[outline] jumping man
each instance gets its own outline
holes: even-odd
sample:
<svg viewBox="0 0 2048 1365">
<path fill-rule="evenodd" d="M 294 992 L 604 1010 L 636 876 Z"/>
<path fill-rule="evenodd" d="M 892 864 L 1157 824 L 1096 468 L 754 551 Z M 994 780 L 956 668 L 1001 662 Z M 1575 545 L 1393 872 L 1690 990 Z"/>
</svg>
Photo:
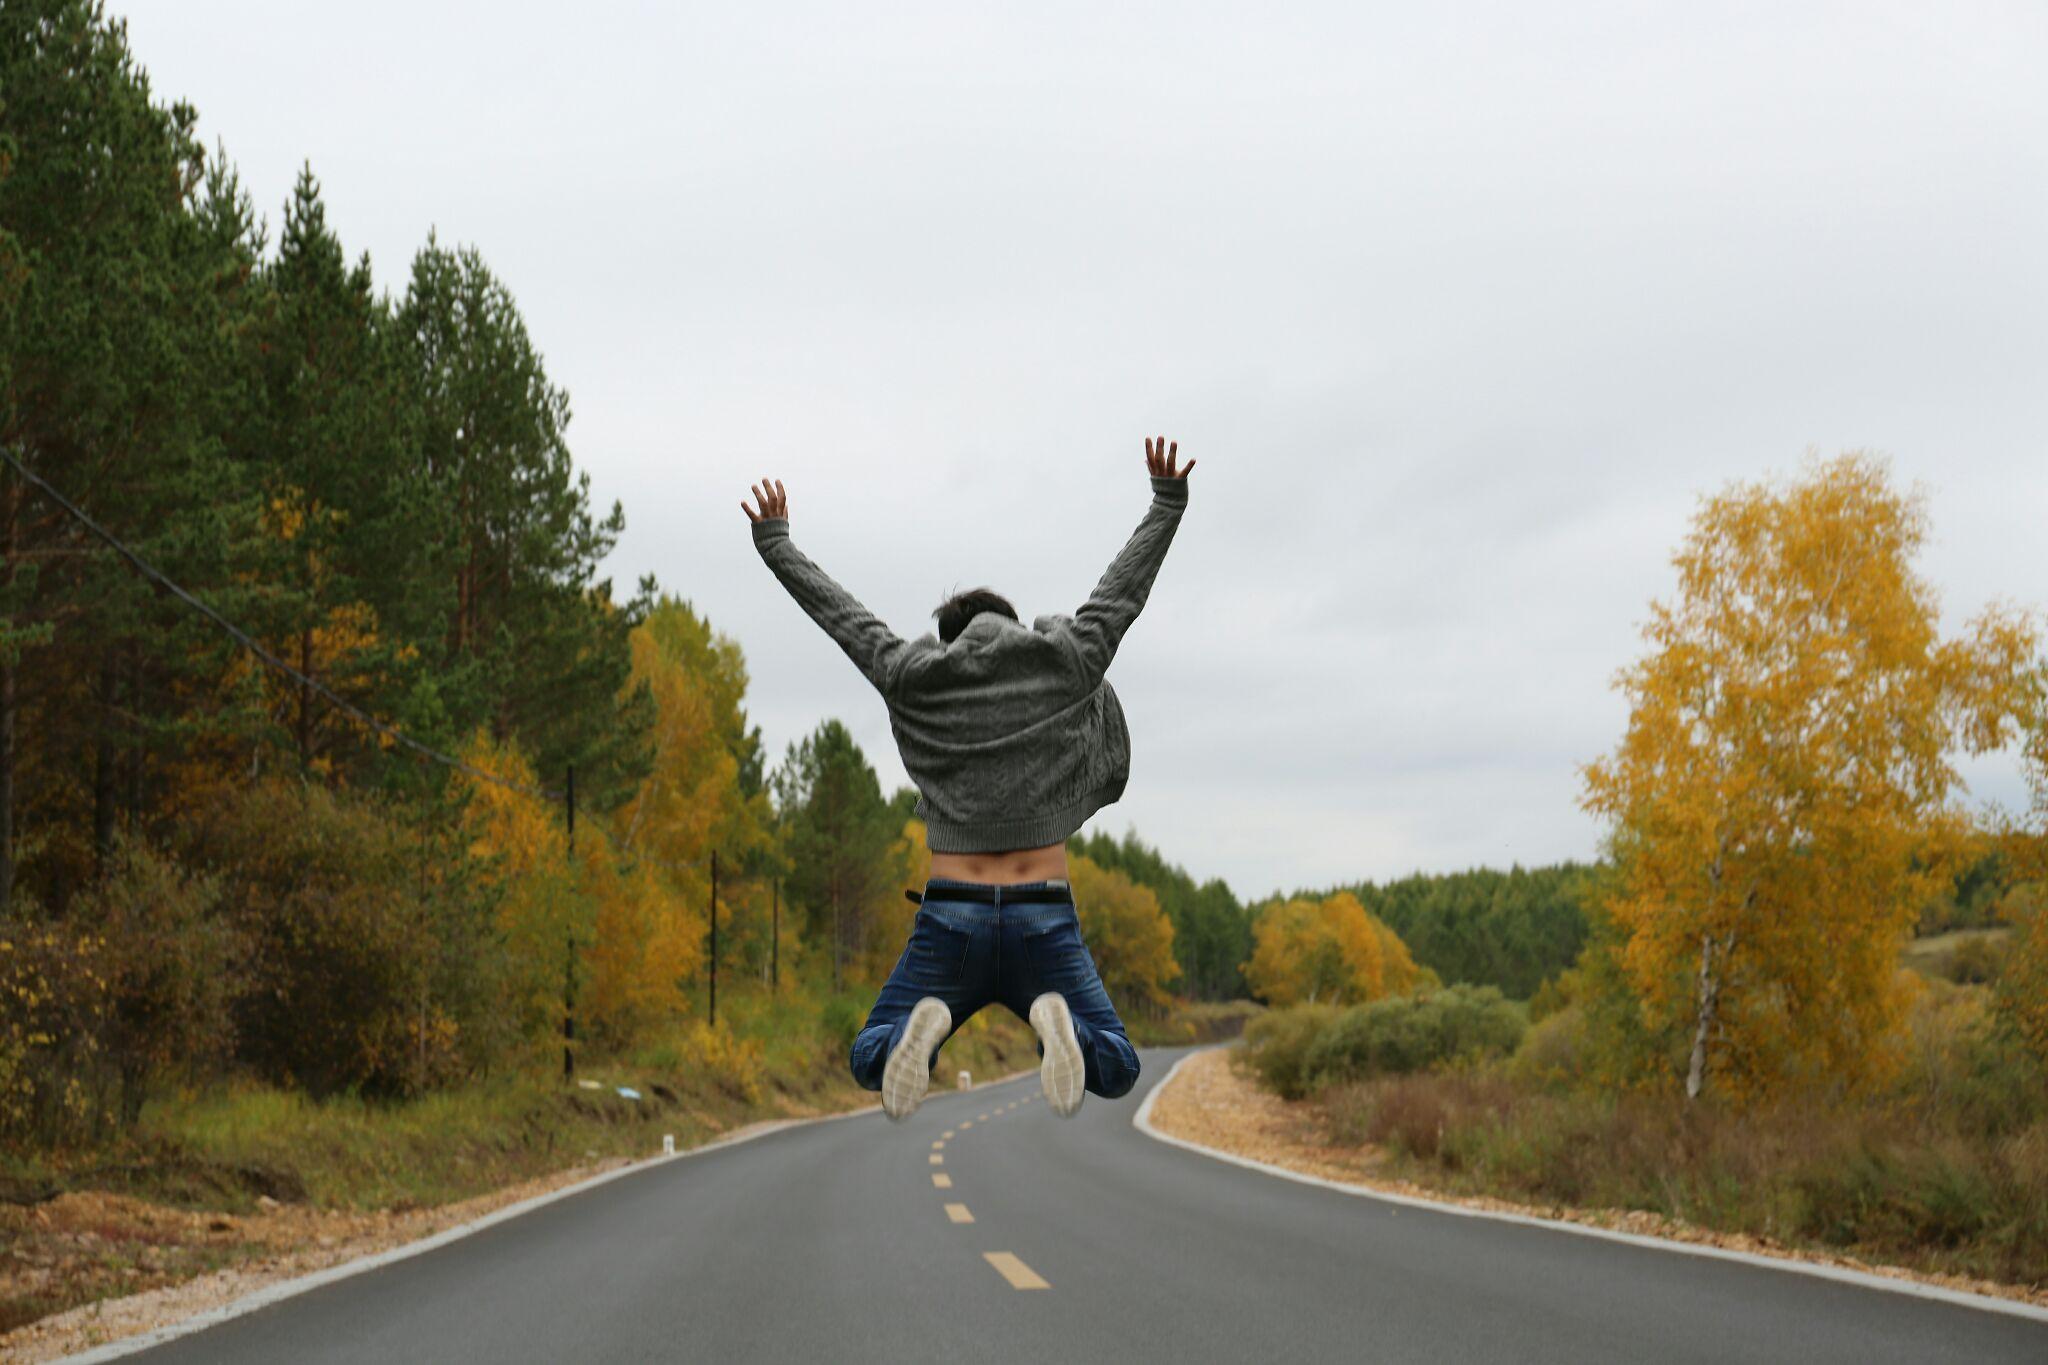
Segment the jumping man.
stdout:
<svg viewBox="0 0 2048 1365">
<path fill-rule="evenodd" d="M 1041 1083 L 1055 1113 L 1074 1115 L 1086 1090 L 1111 1099 L 1127 1094 L 1139 1075 L 1139 1061 L 1084 945 L 1067 874 L 1065 839 L 1124 792 L 1129 772 L 1129 738 L 1122 708 L 1105 675 L 1123 636 L 1142 608 L 1187 503 L 1187 467 L 1177 468 L 1177 442 L 1145 441 L 1153 501 L 1085 603 L 1071 615 L 1040 615 L 1026 628 L 1009 601 L 986 587 L 955 595 L 936 609 L 937 632 L 905 642 L 792 545 L 783 484 L 766 478 L 752 488 L 759 514 L 742 500 L 757 551 L 802 608 L 831 636 L 882 695 L 905 768 L 921 794 L 914 812 L 926 825 L 931 870 L 909 940 L 851 1049 L 851 1070 L 862 1087 L 880 1091 L 889 1117 L 904 1120 L 922 1103 L 939 1048 L 958 1026 L 983 1006 L 999 1001 L 1031 1024 L 1041 1042 Z"/>
</svg>

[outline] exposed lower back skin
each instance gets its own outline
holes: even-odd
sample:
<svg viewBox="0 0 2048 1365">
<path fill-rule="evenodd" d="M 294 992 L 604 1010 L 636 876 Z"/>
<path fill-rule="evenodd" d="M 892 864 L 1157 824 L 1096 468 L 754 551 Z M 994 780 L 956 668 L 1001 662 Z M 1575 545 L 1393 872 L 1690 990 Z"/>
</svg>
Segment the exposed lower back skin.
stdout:
<svg viewBox="0 0 2048 1365">
<path fill-rule="evenodd" d="M 1068 878 L 1068 866 L 1064 841 L 1035 848 L 971 853 L 931 852 L 931 877 L 987 884 L 1009 885 Z"/>
</svg>

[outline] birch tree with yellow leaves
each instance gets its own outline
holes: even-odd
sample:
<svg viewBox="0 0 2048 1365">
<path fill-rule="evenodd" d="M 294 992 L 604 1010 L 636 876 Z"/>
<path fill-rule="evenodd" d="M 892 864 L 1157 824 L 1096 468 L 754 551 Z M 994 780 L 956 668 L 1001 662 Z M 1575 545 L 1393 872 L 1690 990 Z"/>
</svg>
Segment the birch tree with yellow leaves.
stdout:
<svg viewBox="0 0 2048 1365">
<path fill-rule="evenodd" d="M 1897 972 L 1918 904 L 1947 876 L 1965 830 L 1953 755 L 1998 747 L 2012 733 L 2014 702 L 2037 645 L 2033 620 L 2007 608 L 1988 609 L 1956 639 L 1941 639 L 1935 596 L 1911 563 L 1929 534 L 1924 495 L 1895 491 L 1879 458 L 1853 454 L 1816 462 L 1792 482 L 1737 484 L 1703 501 L 1675 558 L 1677 597 L 1651 605 L 1645 656 L 1616 679 L 1631 711 L 1619 746 L 1584 769 L 1584 808 L 1608 821 L 1618 878 L 1605 903 L 1619 969 L 1647 1031 L 1684 1039 L 1683 1085 L 1689 1098 L 1714 1090 L 1741 1102 L 1794 1085 L 1869 1083 L 1891 1070 L 1904 999 Z"/>
</svg>

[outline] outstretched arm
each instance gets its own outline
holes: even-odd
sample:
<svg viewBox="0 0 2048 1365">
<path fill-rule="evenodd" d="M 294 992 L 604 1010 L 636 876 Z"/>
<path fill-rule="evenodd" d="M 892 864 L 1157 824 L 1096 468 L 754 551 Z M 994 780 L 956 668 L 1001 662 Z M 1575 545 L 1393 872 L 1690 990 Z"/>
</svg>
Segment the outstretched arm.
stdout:
<svg viewBox="0 0 2048 1365">
<path fill-rule="evenodd" d="M 792 544 L 789 535 L 787 496 L 780 482 L 766 479 L 751 488 L 762 509 L 758 516 L 743 499 L 740 505 L 751 521 L 754 544 L 766 563 L 805 612 L 833 638 L 872 684 L 886 696 L 906 643 Z"/>
<path fill-rule="evenodd" d="M 1177 441 L 1169 445 L 1164 436 L 1146 442 L 1146 459 L 1154 499 L 1128 542 L 1114 559 L 1088 599 L 1072 618 L 1071 637 L 1090 684 L 1097 683 L 1107 670 L 1126 631 L 1142 609 L 1187 503 L 1187 475 L 1196 464 L 1192 459 L 1185 468 L 1177 468 Z"/>
</svg>

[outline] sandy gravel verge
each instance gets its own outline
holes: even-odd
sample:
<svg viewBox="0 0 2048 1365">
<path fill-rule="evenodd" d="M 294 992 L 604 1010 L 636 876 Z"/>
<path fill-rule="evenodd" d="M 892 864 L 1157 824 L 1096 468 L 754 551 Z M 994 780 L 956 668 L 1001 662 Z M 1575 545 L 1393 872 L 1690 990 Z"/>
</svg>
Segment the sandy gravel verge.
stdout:
<svg viewBox="0 0 2048 1365">
<path fill-rule="evenodd" d="M 2048 1307 L 2048 1291 L 1967 1277 L 1918 1271 L 1805 1248 L 1791 1247 L 1770 1238 L 1713 1230 L 1645 1211 L 1536 1205 L 1485 1196 L 1455 1194 L 1382 1174 L 1383 1155 L 1375 1149 L 1337 1146 L 1326 1141 L 1313 1102 L 1287 1103 L 1259 1087 L 1232 1065 L 1235 1048 L 1218 1048 L 1190 1055 L 1153 1102 L 1149 1120 L 1158 1130 L 1188 1142 L 1330 1180 L 1432 1202 L 1571 1222 L 1622 1232 L 1840 1268 Z"/>
<path fill-rule="evenodd" d="M 43 1362 L 152 1330 L 226 1304 L 260 1288 L 423 1238 L 512 1204 L 636 1162 L 620 1157 L 566 1169 L 461 1202 L 401 1213 L 328 1211 L 289 1205 L 265 1205 L 249 1216 L 177 1210 L 121 1195 L 96 1192 L 70 1193 L 17 1214 L 19 1220 L 57 1238 L 74 1238 L 88 1245 L 118 1226 L 124 1240 L 143 1238 L 184 1247 L 208 1243 L 231 1255 L 249 1255 L 230 1267 L 125 1297 L 102 1300 L 38 1320 L 0 1338 L 0 1361 Z"/>
</svg>

